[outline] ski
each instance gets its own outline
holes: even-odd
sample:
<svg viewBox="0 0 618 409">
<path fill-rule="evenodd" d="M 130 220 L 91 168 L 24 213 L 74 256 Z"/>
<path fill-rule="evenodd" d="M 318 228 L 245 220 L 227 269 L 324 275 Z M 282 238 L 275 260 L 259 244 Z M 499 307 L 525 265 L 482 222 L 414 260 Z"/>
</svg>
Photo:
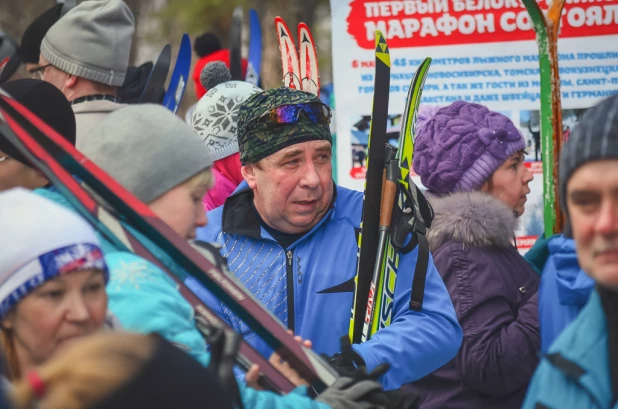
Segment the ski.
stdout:
<svg viewBox="0 0 618 409">
<path fill-rule="evenodd" d="M 413 240 L 419 240 L 418 234 L 423 234 L 423 231 L 415 231 L 417 221 L 425 227 L 425 221 L 418 206 L 417 187 L 411 182 L 410 175 L 412 165 L 417 115 L 423 88 L 431 63 L 431 58 L 426 58 L 417 69 L 410 85 L 402 119 L 398 148 L 395 159 L 398 168 L 397 195 L 396 205 L 401 213 L 407 213 L 415 216 L 409 229 L 405 231 L 406 238 L 408 231 L 412 234 Z M 390 230 L 385 228 L 386 232 L 385 244 L 379 250 L 376 267 L 380 267 L 379 281 L 377 286 L 374 313 L 371 317 L 371 328 L 366 337 L 369 338 L 380 329 L 390 325 L 392 317 L 395 286 L 399 263 L 399 251 L 401 246 L 394 246 Z M 417 267 L 414 274 L 413 291 L 417 291 L 421 296 L 424 292 L 424 279 L 427 267 L 420 252 L 429 250 L 421 247 L 417 261 Z M 411 208 L 412 212 L 405 212 L 405 208 Z M 416 301 L 422 304 L 422 299 Z"/>
<path fill-rule="evenodd" d="M 167 78 L 171 61 L 171 47 L 168 43 L 162 50 L 150 73 L 140 99 L 140 103 L 151 103 L 158 104 L 162 103 L 163 98 L 165 91 L 165 82 Z"/>
<path fill-rule="evenodd" d="M 540 121 L 543 176 L 544 212 L 544 226 L 545 238 L 562 231 L 564 220 L 558 201 L 558 164 L 562 141 L 562 117 L 557 45 L 560 23 L 565 0 L 554 0 L 551 4 L 546 17 L 536 0 L 522 0 L 527 10 L 536 34 L 536 40 L 539 51 L 540 79 L 541 86 L 540 95 Z"/>
<path fill-rule="evenodd" d="M 10 57 L 6 57 L 1 61 L 0 62 L 0 75 L 1 75 L 4 69 L 8 63 Z"/>
<path fill-rule="evenodd" d="M 375 70 L 373 104 L 368 146 L 367 169 L 362 210 L 361 230 L 358 239 L 358 261 L 356 274 L 354 279 L 355 285 L 355 292 L 350 322 L 349 335 L 352 343 L 361 343 L 363 324 L 365 320 L 369 293 L 375 259 L 377 253 L 379 217 L 378 212 L 382 190 L 382 178 L 385 165 L 385 147 L 388 141 L 386 132 L 388 116 L 388 106 L 390 83 L 390 55 L 386 40 L 381 31 L 375 31 Z"/>
<path fill-rule="evenodd" d="M 262 54 L 262 34 L 260 21 L 256 9 L 250 9 L 249 12 L 250 36 L 247 71 L 244 81 L 252 83 L 257 86 L 259 86 Z"/>
<path fill-rule="evenodd" d="M 230 32 L 230 72 L 232 76 L 232 80 L 242 81 L 242 68 L 241 45 L 242 22 L 243 12 L 242 8 L 239 6 L 235 8 L 232 16 L 232 20 Z"/>
<path fill-rule="evenodd" d="M 414 141 L 416 134 L 416 121 L 424 84 L 432 61 L 432 58 L 426 58 L 417 69 L 411 82 L 402 120 L 397 157 L 401 171 L 401 177 L 400 181 L 407 190 L 408 187 L 408 176 L 412 169 L 412 165 L 414 149 Z"/>
<path fill-rule="evenodd" d="M 218 254 L 213 253 L 211 258 L 206 258 L 175 233 L 146 206 L 97 167 L 59 135 L 17 102 L 5 96 L 0 96 L 0 114 L 5 124 L 0 123 L 0 132 L 37 167 L 50 170 L 47 174 L 52 183 L 59 183 L 60 188 L 66 186 L 70 188 L 67 198 L 78 198 L 74 205 L 92 221 L 91 213 L 98 211 L 97 204 L 78 184 L 70 175 L 74 175 L 84 182 L 97 199 L 105 198 L 105 206 L 117 214 L 122 215 L 124 220 L 171 258 L 178 268 L 171 270 L 180 283 L 193 278 L 228 306 L 267 343 L 285 359 L 319 393 L 334 382 L 337 377 L 336 373 L 314 353 L 300 346 L 273 315 L 262 307 L 258 301 L 221 266 L 216 266 L 209 260 L 216 259 Z M 34 139 L 29 133 L 36 133 L 39 137 Z"/>
<path fill-rule="evenodd" d="M 177 112 L 185 90 L 189 76 L 190 70 L 192 53 L 191 44 L 189 36 L 185 33 L 182 37 L 176 62 L 167 90 L 163 99 L 163 106 L 175 113 Z"/>
<path fill-rule="evenodd" d="M 207 325 L 213 327 L 220 327 L 227 331 L 234 331 L 230 326 L 207 307 L 177 276 L 170 272 L 170 266 L 163 265 L 147 248 L 148 245 L 143 243 L 141 239 L 124 226 L 113 211 L 106 210 L 107 205 L 103 205 L 94 201 L 90 196 L 53 157 L 36 155 L 29 149 L 23 150 L 17 144 L 16 147 L 34 164 L 37 169 L 44 174 L 81 215 L 91 223 L 94 228 L 98 231 L 120 251 L 127 251 L 138 255 L 158 266 L 171 278 L 175 281 L 183 297 L 191 304 L 194 309 L 199 328 Z M 296 387 L 277 370 L 262 356 L 243 340 L 240 346 L 239 365 L 247 371 L 252 363 L 258 364 L 265 376 L 261 376 L 259 382 L 266 389 L 273 391 L 287 393 Z M 0 124 L 0 132 L 4 135 L 13 131 L 15 138 L 22 139 L 24 130 L 19 131 L 14 123 L 10 130 Z M 44 129 L 37 130 L 33 128 L 30 132 L 41 132 L 44 138 L 50 138 Z M 4 117 L 8 117 L 3 110 Z"/>
<path fill-rule="evenodd" d="M 297 51 L 290 31 L 286 23 L 281 17 L 277 16 L 274 20 L 278 38 L 283 72 L 283 82 L 285 86 L 299 90 L 302 89 L 300 80 L 299 61 Z"/>
<path fill-rule="evenodd" d="M 311 33 L 307 25 L 301 22 L 298 26 L 298 34 L 300 61 L 299 73 L 300 77 L 301 89 L 319 96 L 320 91 L 319 74 L 316 47 Z"/>
</svg>

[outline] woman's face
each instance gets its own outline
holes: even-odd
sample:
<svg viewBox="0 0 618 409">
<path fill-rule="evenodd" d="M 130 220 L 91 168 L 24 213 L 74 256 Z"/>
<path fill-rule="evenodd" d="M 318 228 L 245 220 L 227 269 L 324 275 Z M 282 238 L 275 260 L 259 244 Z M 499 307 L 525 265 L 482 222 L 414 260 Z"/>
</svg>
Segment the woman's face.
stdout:
<svg viewBox="0 0 618 409">
<path fill-rule="evenodd" d="M 533 176 L 524 164 L 524 151 L 519 151 L 510 156 L 494 173 L 490 179 L 482 186 L 481 190 L 490 194 L 511 208 L 517 216 L 521 216 L 525 211 L 526 196 L 531 192 L 528 183 L 533 180 Z"/>
<path fill-rule="evenodd" d="M 68 273 L 47 282 L 39 287 L 19 302 L 16 306 L 2 321 L 3 328 L 11 332 L 20 365 L 23 368 L 43 363 L 55 354 L 58 350 L 83 337 L 102 329 L 104 324 L 107 310 L 107 298 L 103 271 L 90 269 Z"/>
</svg>

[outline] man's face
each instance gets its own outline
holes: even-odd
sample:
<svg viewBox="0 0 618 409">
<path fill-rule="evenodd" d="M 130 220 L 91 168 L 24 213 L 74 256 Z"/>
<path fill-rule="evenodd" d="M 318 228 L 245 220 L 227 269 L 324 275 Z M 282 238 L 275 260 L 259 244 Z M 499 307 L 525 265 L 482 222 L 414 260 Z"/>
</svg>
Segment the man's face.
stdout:
<svg viewBox="0 0 618 409">
<path fill-rule="evenodd" d="M 40 76 L 41 80 L 48 82 L 52 84 L 66 95 L 67 87 L 67 83 L 71 75 L 53 66 L 49 65 L 49 61 L 45 59 L 42 55 L 40 55 L 39 62 L 39 67 L 43 67 L 48 66 L 40 72 Z"/>
<path fill-rule="evenodd" d="M 329 208 L 333 194 L 332 166 L 331 162 L 332 152 L 331 144 L 326 141 L 308 141 L 289 146 L 263 159 L 257 164 L 246 165 L 242 167 L 243 176 L 254 193 L 254 203 L 263 220 L 270 226 L 284 233 L 294 234 L 308 231 L 320 221 Z"/>
<path fill-rule="evenodd" d="M 33 78 L 38 79 L 38 76 L 33 74 L 35 71 L 39 66 L 39 64 L 37 63 L 27 63 L 25 64 L 26 70 Z"/>
<path fill-rule="evenodd" d="M 608 288 L 618 291 L 618 160 L 604 160 L 589 163 L 582 166 L 574 172 L 567 184 L 566 199 L 579 262 L 582 269 L 596 281 Z"/>
</svg>

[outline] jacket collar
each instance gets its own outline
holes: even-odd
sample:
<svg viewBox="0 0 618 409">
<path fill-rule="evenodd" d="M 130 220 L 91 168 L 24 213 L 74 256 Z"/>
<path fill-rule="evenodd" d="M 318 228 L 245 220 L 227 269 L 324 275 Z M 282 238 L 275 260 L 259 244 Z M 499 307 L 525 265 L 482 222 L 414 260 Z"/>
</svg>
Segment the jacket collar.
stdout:
<svg viewBox="0 0 618 409">
<path fill-rule="evenodd" d="M 594 290 L 588 303 L 580 313 L 577 318 L 557 340 L 550 348 L 546 358 L 552 366 L 580 385 L 599 403 L 600 407 L 609 407 L 612 397 L 610 378 L 607 328 L 606 319 L 598 292 Z"/>
<path fill-rule="evenodd" d="M 257 239 L 264 238 L 274 240 L 270 234 L 262 227 L 259 219 L 252 208 L 253 192 L 244 180 L 232 195 L 226 199 L 222 213 L 222 231 L 227 234 L 241 235 Z M 325 221 L 333 218 L 336 205 L 337 195 L 336 185 L 334 184 L 334 191 L 332 203 L 329 209 L 320 222 L 296 242 L 298 242 L 310 235 L 322 225 Z"/>
<path fill-rule="evenodd" d="M 89 113 L 110 113 L 127 105 L 115 102 L 107 100 L 95 100 L 93 101 L 87 101 L 72 105 L 73 112 L 76 114 Z"/>
<path fill-rule="evenodd" d="M 261 227 L 259 219 L 255 214 L 250 203 L 253 199 L 253 192 L 246 184 L 246 182 L 242 182 L 238 189 L 229 197 L 225 201 L 222 214 L 222 229 L 224 233 L 246 236 L 254 238 L 261 238 Z"/>
<path fill-rule="evenodd" d="M 504 248 L 511 246 L 514 236 L 514 231 L 518 223 L 513 211 L 501 202 L 488 194 L 476 191 L 478 192 L 461 192 L 443 196 L 429 194 L 425 195 L 434 209 L 435 216 L 427 235 L 431 250 L 434 250 L 442 244 L 451 240 L 460 241 L 464 244 L 476 247 L 486 247 L 495 246 Z"/>
<path fill-rule="evenodd" d="M 592 290 L 594 286 L 594 281 L 580 268 L 573 239 L 565 238 L 562 234 L 551 239 L 548 244 L 548 248 L 551 256 L 547 262 L 552 263 L 556 274 L 556 281 L 559 299 L 561 304 L 575 306 L 580 309 L 588 302 Z"/>
<path fill-rule="evenodd" d="M 93 95 L 88 95 L 77 98 L 69 102 L 71 105 L 75 105 L 86 102 L 101 101 L 108 101 L 120 104 L 121 102 L 120 98 L 114 95 L 104 94 L 91 94 Z"/>
</svg>

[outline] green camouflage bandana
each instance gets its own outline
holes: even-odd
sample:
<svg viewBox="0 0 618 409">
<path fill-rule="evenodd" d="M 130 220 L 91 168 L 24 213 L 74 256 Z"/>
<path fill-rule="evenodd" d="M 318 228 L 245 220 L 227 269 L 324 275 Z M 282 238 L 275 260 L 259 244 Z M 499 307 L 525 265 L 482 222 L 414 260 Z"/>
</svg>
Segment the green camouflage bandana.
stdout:
<svg viewBox="0 0 618 409">
<path fill-rule="evenodd" d="M 286 147 L 303 142 L 317 140 L 327 140 L 332 146 L 332 138 L 328 124 L 316 124 L 301 115 L 297 123 L 293 124 L 269 124 L 255 120 L 271 109 L 279 106 L 317 102 L 321 102 L 319 98 L 313 94 L 286 87 L 281 87 L 268 90 L 254 95 L 249 98 L 240 106 L 238 114 L 238 139 L 241 164 L 245 165 L 256 162 Z"/>
</svg>

